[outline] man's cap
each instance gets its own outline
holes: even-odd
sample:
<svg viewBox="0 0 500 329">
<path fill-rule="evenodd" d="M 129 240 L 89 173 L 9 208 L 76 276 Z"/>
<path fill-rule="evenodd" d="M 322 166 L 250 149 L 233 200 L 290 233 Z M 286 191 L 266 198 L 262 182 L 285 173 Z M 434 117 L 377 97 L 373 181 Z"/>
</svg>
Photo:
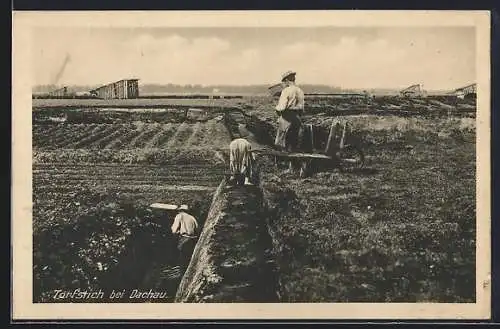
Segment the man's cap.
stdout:
<svg viewBox="0 0 500 329">
<path fill-rule="evenodd" d="M 296 72 L 289 70 L 282 74 L 282 78 L 281 81 L 283 81 L 287 78 L 293 75 L 296 75 Z"/>
<path fill-rule="evenodd" d="M 188 210 L 188 206 L 184 204 L 180 206 L 179 206 L 178 210 Z"/>
</svg>

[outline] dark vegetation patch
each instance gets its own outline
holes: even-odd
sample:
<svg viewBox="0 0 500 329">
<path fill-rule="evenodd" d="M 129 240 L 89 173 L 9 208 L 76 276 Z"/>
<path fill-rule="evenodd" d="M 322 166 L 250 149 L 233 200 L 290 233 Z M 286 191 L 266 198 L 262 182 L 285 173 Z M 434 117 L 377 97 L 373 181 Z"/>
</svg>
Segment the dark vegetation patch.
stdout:
<svg viewBox="0 0 500 329">
<path fill-rule="evenodd" d="M 78 288 L 89 291 L 102 289 L 107 297 L 112 290 L 128 292 L 125 298 L 135 289 L 166 291 L 169 296 L 165 299 L 152 301 L 173 301 L 180 277 L 165 280 L 161 271 L 177 264 L 175 239 L 169 231 L 173 219 L 164 212 L 150 209 L 147 205 L 154 202 L 188 203 L 193 210 L 190 211 L 202 225 L 208 210 L 211 192 L 156 191 L 146 190 L 141 193 L 127 192 L 126 188 L 94 188 L 87 186 L 72 185 L 69 192 L 62 183 L 52 189 L 38 185 L 34 186 L 33 260 L 34 270 L 34 282 L 33 297 L 35 302 L 85 302 L 85 300 L 54 300 L 55 290 L 72 291 Z M 145 299 L 125 299 L 107 300 L 115 302 L 145 301 Z M 44 193 L 37 192 L 43 187 Z"/>
</svg>

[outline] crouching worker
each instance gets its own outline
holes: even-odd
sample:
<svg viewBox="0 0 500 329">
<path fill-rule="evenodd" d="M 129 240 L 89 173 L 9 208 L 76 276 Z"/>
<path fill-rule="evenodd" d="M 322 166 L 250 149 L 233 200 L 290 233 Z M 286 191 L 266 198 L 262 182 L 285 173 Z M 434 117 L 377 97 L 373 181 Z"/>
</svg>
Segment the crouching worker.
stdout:
<svg viewBox="0 0 500 329">
<path fill-rule="evenodd" d="M 184 211 L 188 210 L 187 205 L 181 205 L 177 210 L 178 212 L 171 227 L 172 233 L 178 235 L 178 246 L 180 261 L 180 265 L 186 268 L 188 265 L 195 247 L 198 231 L 198 224 L 195 218 L 186 212 Z"/>
<path fill-rule="evenodd" d="M 242 185 L 253 185 L 251 181 L 254 173 L 253 172 L 255 157 L 252 152 L 251 143 L 243 138 L 239 138 L 233 140 L 230 144 L 230 167 L 231 177 L 229 183 L 233 184 Z"/>
</svg>

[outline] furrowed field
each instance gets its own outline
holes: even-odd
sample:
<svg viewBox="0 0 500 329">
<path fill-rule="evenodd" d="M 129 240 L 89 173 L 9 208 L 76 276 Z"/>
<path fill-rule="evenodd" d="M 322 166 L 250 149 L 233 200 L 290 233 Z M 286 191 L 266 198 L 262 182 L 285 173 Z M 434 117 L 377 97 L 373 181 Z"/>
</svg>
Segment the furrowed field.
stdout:
<svg viewBox="0 0 500 329">
<path fill-rule="evenodd" d="M 315 124 L 325 136 L 333 119 L 341 118 L 351 123 L 355 133 L 362 141 L 367 160 L 366 167 L 356 171 L 322 170 L 305 179 L 283 174 L 273 167 L 271 158 L 258 157 L 261 184 L 269 207 L 269 230 L 273 240 L 280 282 L 279 293 L 283 302 L 429 301 L 444 302 L 473 302 L 475 298 L 475 134 L 474 104 L 468 101 L 401 99 L 395 97 L 369 100 L 310 99 L 304 118 L 306 124 Z M 232 138 L 239 137 L 238 124 L 243 124 L 265 144 L 273 140 L 276 118 L 269 98 L 248 98 L 238 102 L 238 112 L 221 107 L 208 109 L 208 117 L 189 118 L 179 104 L 161 104 L 178 108 L 166 110 L 65 107 L 37 107 L 33 108 L 34 302 L 61 302 L 53 298 L 55 289 L 149 289 L 161 286 L 172 293 L 166 301 L 172 300 L 180 276 L 166 276 L 164 270 L 176 264 L 173 241 L 169 231 L 172 220 L 160 212 L 149 209 L 148 205 L 154 202 L 189 204 L 202 225 L 211 202 L 212 195 L 228 168 L 221 150 L 227 147 Z M 210 107 L 210 100 L 192 106 Z"/>
<path fill-rule="evenodd" d="M 189 204 L 202 225 L 210 204 L 212 193 L 224 175 L 225 167 L 214 147 L 229 144 L 230 138 L 224 124 L 212 119 L 205 122 L 163 122 L 131 121 L 130 113 L 122 113 L 123 123 L 108 123 L 115 113 L 64 109 L 55 110 L 45 109 L 34 112 L 33 136 L 34 246 L 34 297 L 36 301 L 53 302 L 55 289 L 100 288 L 106 291 L 126 289 L 163 287 L 171 292 L 168 301 L 173 298 L 179 277 L 167 278 L 161 271 L 175 264 L 175 246 L 169 232 L 173 220 L 159 211 L 153 211 L 147 206 L 155 202 Z M 68 122 L 61 123 L 45 120 L 49 117 L 55 118 L 62 113 L 68 114 Z M 155 112 L 146 115 L 154 118 Z"/>
</svg>

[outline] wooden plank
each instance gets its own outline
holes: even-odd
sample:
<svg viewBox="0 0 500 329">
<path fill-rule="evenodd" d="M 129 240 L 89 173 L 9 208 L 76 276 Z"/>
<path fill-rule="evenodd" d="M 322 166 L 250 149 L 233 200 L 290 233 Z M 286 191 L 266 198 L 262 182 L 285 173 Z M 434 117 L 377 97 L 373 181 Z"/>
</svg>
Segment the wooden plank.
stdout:
<svg viewBox="0 0 500 329">
<path fill-rule="evenodd" d="M 152 208 L 167 210 L 174 210 L 178 209 L 178 206 L 176 205 L 168 204 L 158 203 L 154 203 L 149 206 Z"/>
<path fill-rule="evenodd" d="M 347 122 L 344 122 L 343 128 L 342 135 L 340 143 L 340 149 L 343 149 L 345 141 L 345 137 L 347 126 Z"/>
<path fill-rule="evenodd" d="M 254 149 L 256 150 L 252 150 L 252 152 L 266 155 L 270 155 L 283 157 L 288 158 L 305 158 L 324 159 L 332 159 L 332 157 L 323 154 L 307 153 L 294 152 L 292 153 L 282 152 L 274 150 L 264 149 Z"/>
<path fill-rule="evenodd" d="M 330 151 L 332 140 L 334 137 L 334 131 L 336 123 L 334 119 L 331 124 L 329 134 L 326 147 L 325 148 L 325 154 L 330 154 Z"/>
<path fill-rule="evenodd" d="M 315 150 L 314 135 L 313 125 L 311 124 L 309 124 L 310 133 L 311 141 L 311 150 L 313 151 Z"/>
</svg>

